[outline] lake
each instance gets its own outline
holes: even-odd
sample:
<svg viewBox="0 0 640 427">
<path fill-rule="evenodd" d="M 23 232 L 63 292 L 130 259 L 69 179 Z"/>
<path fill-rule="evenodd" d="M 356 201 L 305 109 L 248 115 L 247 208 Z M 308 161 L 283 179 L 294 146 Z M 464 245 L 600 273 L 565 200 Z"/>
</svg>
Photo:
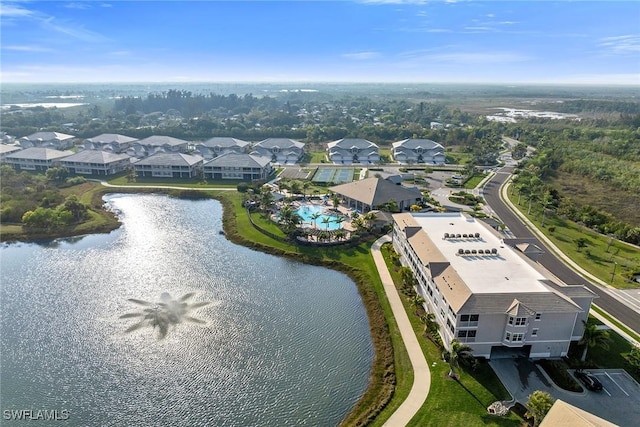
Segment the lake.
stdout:
<svg viewBox="0 0 640 427">
<path fill-rule="evenodd" d="M 107 204 L 119 214 L 124 225 L 114 232 L 39 243 L 4 244 L 0 250 L 1 262 L 1 410 L 58 411 L 59 416 L 69 415 L 65 425 L 109 425 L 234 426 L 337 425 L 367 389 L 373 353 L 366 313 L 354 282 L 342 273 L 265 254 L 231 243 L 219 232 L 222 228 L 222 207 L 214 200 L 185 200 L 159 195 L 108 195 Z M 139 329 L 125 332 L 138 323 Z"/>
</svg>

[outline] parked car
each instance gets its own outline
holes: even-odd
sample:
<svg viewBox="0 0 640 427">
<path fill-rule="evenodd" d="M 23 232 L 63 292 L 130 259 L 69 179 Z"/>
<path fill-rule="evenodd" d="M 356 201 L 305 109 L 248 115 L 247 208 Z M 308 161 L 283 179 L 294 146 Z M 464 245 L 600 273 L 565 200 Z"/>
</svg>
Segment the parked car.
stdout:
<svg viewBox="0 0 640 427">
<path fill-rule="evenodd" d="M 601 382 L 592 374 L 581 369 L 575 370 L 575 375 L 589 390 L 596 391 L 602 390 L 603 386 Z"/>
</svg>

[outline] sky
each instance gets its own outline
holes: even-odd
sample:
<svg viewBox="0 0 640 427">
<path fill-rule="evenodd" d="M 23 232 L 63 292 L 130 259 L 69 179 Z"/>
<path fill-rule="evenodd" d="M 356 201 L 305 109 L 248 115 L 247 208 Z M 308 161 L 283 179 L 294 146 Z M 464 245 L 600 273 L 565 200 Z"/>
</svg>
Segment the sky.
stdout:
<svg viewBox="0 0 640 427">
<path fill-rule="evenodd" d="M 640 1 L 479 1 L 467 0 L 237 1 L 22 1 L 2 0 L 0 4 L 0 82 L 374 82 L 604 84 L 640 85 Z"/>
</svg>

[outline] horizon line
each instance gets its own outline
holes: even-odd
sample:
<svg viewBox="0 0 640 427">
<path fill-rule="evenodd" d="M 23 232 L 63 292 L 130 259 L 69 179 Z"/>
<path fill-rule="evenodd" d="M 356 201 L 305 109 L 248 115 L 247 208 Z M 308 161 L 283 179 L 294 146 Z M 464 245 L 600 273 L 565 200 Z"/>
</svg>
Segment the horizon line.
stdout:
<svg viewBox="0 0 640 427">
<path fill-rule="evenodd" d="M 381 84 L 397 85 L 406 84 L 418 84 L 423 85 L 427 84 L 442 85 L 486 85 L 513 86 L 534 85 L 539 86 L 543 85 L 552 86 L 566 85 L 575 86 L 611 86 L 640 87 L 640 82 L 636 83 L 624 82 L 574 82 L 566 81 L 552 82 L 534 81 L 524 82 L 520 81 L 510 82 L 479 81 L 475 82 L 437 81 L 362 81 L 338 80 L 334 81 L 330 80 L 272 80 L 268 81 L 250 80 L 240 80 L 236 81 L 228 80 L 152 80 L 145 81 L 141 80 L 132 80 L 130 81 L 88 81 L 80 82 L 58 81 L 5 81 L 2 85 L 21 84 L 76 84 L 80 85 L 103 84 L 345 84 L 358 85 Z"/>
</svg>

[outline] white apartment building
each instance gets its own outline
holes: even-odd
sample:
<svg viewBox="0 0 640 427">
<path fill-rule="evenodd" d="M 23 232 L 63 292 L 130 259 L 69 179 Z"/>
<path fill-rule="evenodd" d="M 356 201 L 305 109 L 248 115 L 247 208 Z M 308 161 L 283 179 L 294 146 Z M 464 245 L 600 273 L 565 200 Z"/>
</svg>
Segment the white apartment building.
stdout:
<svg viewBox="0 0 640 427">
<path fill-rule="evenodd" d="M 540 266 L 515 249 L 505 244 L 497 233 L 481 221 L 460 213 L 402 213 L 394 215 L 393 245 L 403 264 L 411 268 L 418 282 L 417 291 L 424 297 L 426 310 L 435 314 L 445 346 L 455 339 L 470 346 L 475 357 L 494 358 L 520 356 L 535 358 L 558 358 L 566 355 L 571 342 L 579 340 L 583 333 L 582 321 L 587 319 L 592 300 L 597 296 L 583 285 L 568 285 L 560 283 Z"/>
</svg>

